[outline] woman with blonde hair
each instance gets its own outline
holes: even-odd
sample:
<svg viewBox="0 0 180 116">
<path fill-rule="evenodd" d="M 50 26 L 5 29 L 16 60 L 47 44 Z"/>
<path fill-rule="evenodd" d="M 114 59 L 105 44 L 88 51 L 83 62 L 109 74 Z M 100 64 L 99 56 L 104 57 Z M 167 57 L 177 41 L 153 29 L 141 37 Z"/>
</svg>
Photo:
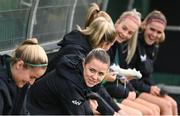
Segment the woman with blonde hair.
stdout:
<svg viewBox="0 0 180 116">
<path fill-rule="evenodd" d="M 89 26 L 89 25 L 95 18 L 99 17 L 103 17 L 108 21 L 113 23 L 111 18 L 108 13 L 107 13 L 104 11 L 100 10 L 99 6 L 95 3 L 91 3 L 87 14 L 85 23 L 85 27 Z"/>
<path fill-rule="evenodd" d="M 109 104 L 115 111 L 121 113 L 119 114 L 123 114 L 120 112 L 124 112 L 127 113 L 123 115 L 133 114 L 138 115 L 142 115 L 141 112 L 135 109 L 128 107 L 123 107 L 123 110 L 120 110 L 120 108 L 111 97 L 103 86 L 101 86 L 101 90 L 98 92 Z M 111 19 L 109 15 L 104 11 L 101 11 L 99 7 L 96 3 L 92 3 L 90 6 L 89 10 L 88 10 L 85 28 L 94 20 L 99 17 L 104 17 L 108 22 Z M 114 80 L 115 76 L 108 76 L 108 77 L 107 79 L 107 75 L 105 79 L 106 80 L 108 81 L 109 79 L 112 80 L 110 79 Z M 114 74 L 113 72 L 110 74 Z M 103 94 L 106 93 L 108 94 Z"/>
<path fill-rule="evenodd" d="M 137 44 L 137 37 L 139 32 L 139 28 L 141 25 L 141 14 L 134 9 L 130 11 L 125 11 L 119 18 L 116 22 L 115 25 L 117 35 L 115 44 L 111 47 L 109 53 L 111 57 L 111 61 L 112 65 L 114 63 L 122 68 L 129 68 L 128 64 L 129 65 L 135 53 L 136 48 Z M 122 83 L 119 79 L 115 79 L 117 80 L 113 82 L 108 82 L 103 85 L 105 85 L 107 90 L 110 94 L 112 97 L 117 98 L 122 100 L 120 107 L 123 109 L 127 107 L 133 108 L 138 110 L 142 112 L 143 115 L 158 115 L 160 111 L 159 112 L 159 107 L 154 104 L 151 103 L 139 98 L 136 98 L 136 92 L 134 92 L 134 89 L 132 85 L 128 81 L 126 88 L 123 87 L 124 83 Z M 109 73 L 113 80 L 113 76 L 116 78 L 117 75 Z M 133 79 L 133 77 L 125 77 L 128 79 Z M 122 99 L 122 98 L 126 98 L 127 99 Z M 141 103 L 138 102 L 141 101 Z"/>
<path fill-rule="evenodd" d="M 0 114 L 4 114 L 8 115 L 15 114 L 26 114 L 25 112 L 25 108 L 23 105 L 25 101 L 25 97 L 28 89 L 28 85 L 32 85 L 36 79 L 43 75 L 45 73 L 48 63 L 48 59 L 46 54 L 43 48 L 38 45 L 38 41 L 34 38 L 35 39 L 28 39 L 21 43 L 15 50 L 12 56 L 13 57 L 6 55 L 1 55 L 0 58 Z"/>
<path fill-rule="evenodd" d="M 63 40 L 58 43 L 58 46 L 62 47 L 60 49 L 50 60 L 48 67 L 48 72 L 54 69 L 54 68 L 58 68 L 58 62 L 61 57 L 67 54 L 73 54 L 78 56 L 79 57 L 84 58 L 89 52 L 91 49 L 99 47 L 108 50 L 114 42 L 116 33 L 115 30 L 112 20 L 110 22 L 106 20 L 106 19 L 102 17 L 98 17 L 90 23 L 91 24 L 84 29 L 83 29 L 78 26 L 77 25 L 77 29 L 72 31 L 64 36 Z"/>
<path fill-rule="evenodd" d="M 112 48 L 111 49 L 111 53 L 114 51 L 112 49 L 116 49 L 117 45 L 118 46 L 117 43 L 121 43 L 119 45 L 125 42 L 127 42 L 127 44 L 128 46 L 126 51 L 128 51 L 127 56 L 126 58 L 122 58 L 122 59 L 126 59 L 126 62 L 130 62 L 135 52 L 136 45 L 137 41 L 138 30 L 141 24 L 141 22 L 140 13 L 138 12 L 134 9 L 135 10 L 124 12 L 116 22 L 115 26 L 117 34 L 117 38 L 119 33 L 123 36 L 124 33 L 125 37 L 120 37 L 118 40 L 119 42 L 114 43 L 117 44 L 112 46 L 114 47 Z M 129 100 L 130 101 L 129 102 L 133 103 L 133 106 L 137 106 L 135 108 L 131 107 L 131 104 L 129 108 L 128 104 L 120 104 L 120 107 L 123 109 L 119 111 L 125 111 L 127 116 L 129 114 L 131 115 L 133 114 L 138 115 L 142 115 L 140 111 L 142 111 L 143 114 L 159 114 L 155 112 L 157 111 L 156 110 L 154 112 L 147 108 L 148 107 L 144 108 L 144 105 L 139 104 Z M 107 13 L 103 11 L 101 11 L 97 4 L 93 3 L 92 3 L 87 16 L 86 24 L 90 24 L 92 20 L 98 17 L 104 17 L 108 22 L 109 18 L 109 14 L 108 16 Z M 110 72 L 109 76 L 106 76 L 105 80 L 108 81 L 114 81 L 115 78 L 116 80 L 116 76 L 114 72 Z M 108 95 L 106 95 L 106 98 L 105 98 L 112 107 L 113 108 L 118 112 L 117 107 L 110 99 L 111 98 L 107 98 Z M 118 97 L 122 97 L 121 95 L 126 91 L 123 86 L 118 85 L 120 86 L 118 87 L 122 89 L 121 90 L 116 91 L 118 96 Z M 126 29 L 123 28 L 127 28 L 130 33 L 130 34 L 125 35 L 126 33 Z M 115 89 L 108 89 L 110 92 L 111 94 L 114 90 L 118 90 L 114 88 Z M 147 103 L 145 100 L 144 103 L 146 105 L 151 105 L 151 103 Z M 114 54 L 111 54 L 110 55 L 112 60 L 114 56 Z M 154 105 L 152 103 L 152 108 L 153 110 Z M 103 96 L 104 96 L 104 92 L 103 94 L 99 93 L 100 94 Z M 128 92 L 125 94 L 128 95 Z M 103 90 L 102 88 L 101 92 Z M 124 100 L 127 101 L 129 101 L 128 100 Z M 118 95 L 121 94 L 120 96 Z M 120 50 L 119 52 L 121 52 Z M 107 85 L 106 83 L 105 85 Z M 114 85 L 116 86 L 116 84 Z M 129 93 L 131 93 L 130 91 Z M 141 101 L 143 101 L 142 99 Z M 158 109 L 158 106 L 157 108 Z"/>
<path fill-rule="evenodd" d="M 177 104 L 175 100 L 167 94 L 163 94 L 162 90 L 156 85 L 155 84 L 152 79 L 153 70 L 153 65 L 155 61 L 158 54 L 159 47 L 160 43 L 164 41 L 165 39 L 165 33 L 164 33 L 167 23 L 167 22 L 166 18 L 162 12 L 155 10 L 154 10 L 147 15 L 143 22 L 141 27 L 142 31 L 139 35 L 138 45 L 136 51 L 136 53 L 132 61 L 131 66 L 136 68 L 140 70 L 142 74 L 142 78 L 138 82 L 137 80 L 133 80 L 132 82 L 135 88 L 141 92 L 143 92 L 138 97 L 154 104 L 158 105 L 160 108 L 160 114 L 163 115 L 178 115 Z"/>
</svg>

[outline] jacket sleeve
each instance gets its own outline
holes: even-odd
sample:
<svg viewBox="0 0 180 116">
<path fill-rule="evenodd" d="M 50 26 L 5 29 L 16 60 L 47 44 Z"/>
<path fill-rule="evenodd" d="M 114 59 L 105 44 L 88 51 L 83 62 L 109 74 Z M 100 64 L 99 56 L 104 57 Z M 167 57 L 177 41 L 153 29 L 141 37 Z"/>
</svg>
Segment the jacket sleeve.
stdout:
<svg viewBox="0 0 180 116">
<path fill-rule="evenodd" d="M 141 92 L 150 92 L 150 84 L 148 84 L 151 79 L 146 76 L 145 75 L 143 72 L 144 69 L 141 61 L 139 57 L 140 54 L 139 53 L 138 48 L 136 48 L 136 51 L 129 65 L 129 68 L 135 68 L 140 71 L 141 71 L 142 75 L 142 78 L 137 80 L 135 79 L 130 81 L 130 82 L 136 90 L 140 91 Z M 145 81 L 146 80 L 148 81 Z"/>
<path fill-rule="evenodd" d="M 0 92 L 0 112 L 1 116 L 3 113 L 4 105 L 4 101 L 1 91 Z"/>
<path fill-rule="evenodd" d="M 125 89 L 124 86 L 121 82 L 118 81 L 120 80 L 117 80 L 113 82 L 108 82 L 104 84 L 106 85 L 104 85 L 109 94 L 114 98 L 120 99 L 125 98 L 128 96 L 129 90 L 127 87 Z"/>
<path fill-rule="evenodd" d="M 151 86 L 145 83 L 144 82 L 141 78 L 140 80 L 131 80 L 130 84 L 131 82 L 132 84 L 136 90 L 140 91 L 141 92 L 148 92 L 149 93 L 150 92 L 150 88 Z"/>
<path fill-rule="evenodd" d="M 132 84 L 133 83 L 128 82 L 127 85 L 126 85 L 130 92 L 131 91 L 135 91 L 135 89 Z"/>
<path fill-rule="evenodd" d="M 102 97 L 103 98 L 105 99 L 108 104 L 109 102 L 109 104 L 117 113 L 120 109 L 120 108 L 112 98 L 104 87 L 104 86 L 101 85 L 99 91 L 98 92 Z"/>
<path fill-rule="evenodd" d="M 60 103 L 61 101 L 62 107 L 60 107 L 65 109 L 67 114 L 74 115 L 90 115 L 92 114 L 92 110 L 90 108 L 88 100 L 85 95 L 84 92 L 84 90 L 80 90 L 79 86 L 80 86 L 84 89 L 87 89 L 82 87 L 80 82 L 78 86 L 76 82 L 75 84 L 74 81 L 78 81 L 81 78 L 83 78 L 79 71 L 80 66 L 78 65 L 82 63 L 82 59 L 74 54 L 69 54 L 64 56 L 59 61 L 57 66 L 61 66 L 60 67 L 56 67 L 56 71 L 59 78 L 63 77 L 64 79 L 62 83 L 60 84 L 65 83 L 62 85 L 57 85 L 60 89 L 58 93 L 60 95 L 58 95 L 60 99 L 59 98 Z"/>
<path fill-rule="evenodd" d="M 117 42 L 116 42 L 112 45 L 114 46 L 110 46 L 112 47 L 106 52 L 109 54 L 110 58 L 111 64 L 113 64 L 115 59 L 115 53 L 117 45 Z"/>
<path fill-rule="evenodd" d="M 117 112 L 121 109 L 119 107 L 112 98 L 109 94 L 104 87 L 105 86 L 100 85 L 98 86 L 96 86 L 96 89 L 94 86 L 93 91 L 94 91 L 98 93 L 105 101 L 106 103 L 107 101 L 108 106 L 106 106 L 102 105 L 99 101 L 98 104 L 98 109 L 97 110 L 103 115 L 113 115 L 115 111 L 116 112 Z M 109 107 L 113 108 L 111 109 L 113 110 L 109 110 Z"/>
<path fill-rule="evenodd" d="M 74 47 L 73 47 L 70 45 L 67 46 L 62 48 L 49 59 L 48 68 L 46 72 L 49 72 L 54 69 L 58 67 L 59 67 L 60 63 L 59 62 L 62 57 L 67 56 L 74 56 L 72 55 L 83 58 L 87 55 L 85 54 L 87 54 L 85 50 L 78 45 L 74 45 Z"/>
<path fill-rule="evenodd" d="M 92 115 L 92 110 L 90 108 L 88 100 L 87 100 L 79 94 L 79 92 L 75 89 L 69 86 L 69 87 L 68 91 L 67 89 L 62 93 L 60 98 L 61 98 L 60 100 L 62 104 L 62 107 L 60 108 L 65 108 L 67 114 L 74 115 Z"/>
<path fill-rule="evenodd" d="M 0 113 L 1 115 L 6 114 L 8 114 L 8 110 L 10 109 L 5 109 L 7 106 L 12 107 L 12 104 L 11 99 L 8 92 L 9 92 L 7 87 L 5 83 L 2 78 L 4 77 L 0 77 L 1 78 L 0 81 Z M 4 73 L 1 73 L 0 71 L 0 76 L 4 75 L 3 76 L 5 77 Z"/>
</svg>

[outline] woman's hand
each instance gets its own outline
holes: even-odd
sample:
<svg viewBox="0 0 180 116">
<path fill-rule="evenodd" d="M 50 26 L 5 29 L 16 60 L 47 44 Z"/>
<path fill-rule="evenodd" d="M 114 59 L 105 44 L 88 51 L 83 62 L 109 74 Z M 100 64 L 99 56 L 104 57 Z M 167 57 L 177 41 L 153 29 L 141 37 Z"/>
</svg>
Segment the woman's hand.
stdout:
<svg viewBox="0 0 180 116">
<path fill-rule="evenodd" d="M 130 81 L 134 79 L 137 79 L 133 76 L 128 76 L 126 77 L 128 81 Z"/>
<path fill-rule="evenodd" d="M 105 78 L 106 81 L 111 82 L 115 81 L 116 79 L 117 73 L 115 72 L 111 72 L 107 73 L 107 74 Z"/>
<path fill-rule="evenodd" d="M 128 114 L 123 110 L 121 109 L 117 112 L 119 116 L 127 116 Z M 114 116 L 114 115 L 113 114 L 113 116 Z"/>
<path fill-rule="evenodd" d="M 156 86 L 151 86 L 150 91 L 151 94 L 154 95 L 159 95 L 160 93 L 160 88 Z"/>
<path fill-rule="evenodd" d="M 100 114 L 97 110 L 98 104 L 96 100 L 90 99 L 89 101 L 91 110 L 92 110 L 94 115 L 96 115 Z"/>
<path fill-rule="evenodd" d="M 127 99 L 131 100 L 135 100 L 136 98 L 136 92 L 134 91 L 130 91 L 128 95 Z"/>
</svg>

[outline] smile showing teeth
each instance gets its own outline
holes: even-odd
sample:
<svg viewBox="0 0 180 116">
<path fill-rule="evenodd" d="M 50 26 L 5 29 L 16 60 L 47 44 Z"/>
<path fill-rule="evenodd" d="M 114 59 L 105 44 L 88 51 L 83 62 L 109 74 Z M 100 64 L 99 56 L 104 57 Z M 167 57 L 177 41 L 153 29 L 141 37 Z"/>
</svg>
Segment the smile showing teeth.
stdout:
<svg viewBox="0 0 180 116">
<path fill-rule="evenodd" d="M 95 82 L 93 79 L 89 79 L 89 83 L 92 84 L 96 83 Z"/>
<path fill-rule="evenodd" d="M 95 84 L 91 81 L 87 82 L 91 85 L 93 85 Z"/>
<path fill-rule="evenodd" d="M 153 37 L 149 36 L 148 40 L 149 38 L 149 41 L 153 41 L 154 40 Z"/>
<path fill-rule="evenodd" d="M 150 40 L 151 42 L 155 40 L 151 38 L 149 38 L 149 42 Z"/>
</svg>

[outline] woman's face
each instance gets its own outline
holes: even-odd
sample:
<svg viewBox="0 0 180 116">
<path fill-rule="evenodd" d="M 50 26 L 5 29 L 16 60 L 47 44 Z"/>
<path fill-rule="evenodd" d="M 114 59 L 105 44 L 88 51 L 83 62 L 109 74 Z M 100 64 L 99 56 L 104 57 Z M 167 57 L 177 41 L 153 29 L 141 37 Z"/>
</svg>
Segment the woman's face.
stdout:
<svg viewBox="0 0 180 116">
<path fill-rule="evenodd" d="M 16 70 L 12 72 L 14 72 L 13 74 L 13 78 L 16 83 L 16 85 L 20 88 L 22 88 L 25 84 L 29 84 L 32 85 L 35 81 L 36 79 L 40 77 L 45 73 L 46 69 L 46 68 L 39 67 L 31 68 L 26 68 L 22 65 L 24 65 L 24 62 L 22 61 L 17 61 L 19 62 L 13 65 L 15 65 L 15 69 L 13 70 Z"/>
<path fill-rule="evenodd" d="M 111 42 L 113 43 L 107 42 L 103 41 L 105 42 L 100 43 L 99 46 L 96 47 L 101 48 L 107 51 L 109 50 L 112 45 L 113 45 L 115 41 Z"/>
<path fill-rule="evenodd" d="M 145 28 L 144 33 L 145 41 L 148 45 L 152 45 L 153 44 L 157 41 L 159 41 L 162 36 L 162 34 L 163 34 L 165 29 L 165 25 L 161 23 L 157 22 L 153 21 L 155 22 L 151 21 L 153 22 L 148 23 Z"/>
<path fill-rule="evenodd" d="M 138 23 L 136 23 L 132 20 L 128 18 L 126 18 L 126 19 L 121 21 L 120 23 L 115 26 L 117 34 L 116 39 L 119 43 L 123 43 L 122 42 L 130 40 L 136 31 L 138 30 L 139 26 L 136 24 Z"/>
<path fill-rule="evenodd" d="M 108 64 L 102 63 L 101 61 L 94 58 L 91 60 L 91 61 L 86 64 L 83 64 L 84 70 L 84 72 L 83 73 L 85 82 L 88 87 L 92 87 L 96 85 L 101 82 L 104 78 L 108 70 Z"/>
</svg>

